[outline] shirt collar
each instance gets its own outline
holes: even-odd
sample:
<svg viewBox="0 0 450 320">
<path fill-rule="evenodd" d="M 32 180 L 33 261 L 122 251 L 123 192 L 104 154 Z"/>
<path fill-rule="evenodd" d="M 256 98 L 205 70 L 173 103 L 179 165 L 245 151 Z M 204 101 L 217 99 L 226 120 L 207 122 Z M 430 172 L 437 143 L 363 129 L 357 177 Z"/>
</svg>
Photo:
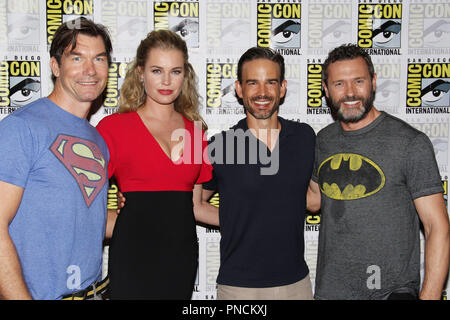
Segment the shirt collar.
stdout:
<svg viewBox="0 0 450 320">
<path fill-rule="evenodd" d="M 281 137 L 285 137 L 293 134 L 293 127 L 291 122 L 279 116 L 278 115 L 278 119 L 281 125 L 280 136 Z M 248 126 L 246 120 L 248 118 L 244 117 L 246 118 L 241 119 L 236 125 L 231 128 L 235 130 L 237 129 L 241 129 L 245 131 L 248 130 Z"/>
</svg>

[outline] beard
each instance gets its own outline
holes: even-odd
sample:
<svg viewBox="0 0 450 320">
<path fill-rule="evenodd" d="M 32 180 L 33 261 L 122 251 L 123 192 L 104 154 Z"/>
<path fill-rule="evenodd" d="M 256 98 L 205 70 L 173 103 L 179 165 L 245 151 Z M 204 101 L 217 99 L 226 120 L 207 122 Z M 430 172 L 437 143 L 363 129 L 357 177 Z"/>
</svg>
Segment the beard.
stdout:
<svg viewBox="0 0 450 320">
<path fill-rule="evenodd" d="M 261 99 L 263 100 L 270 101 L 270 103 L 272 103 L 274 99 L 273 97 L 269 96 L 255 96 L 257 97 L 252 97 L 249 103 L 244 103 L 244 107 L 247 112 L 251 114 L 254 118 L 259 119 L 269 119 L 275 112 L 279 110 L 279 101 L 275 103 L 272 109 L 271 110 L 263 111 L 259 111 L 252 108 L 251 103 Z"/>
<path fill-rule="evenodd" d="M 331 96 L 327 101 L 330 107 L 332 112 L 338 120 L 344 123 L 354 123 L 358 122 L 366 117 L 369 111 L 372 109 L 375 98 L 375 91 L 371 89 L 369 97 L 357 96 L 348 96 L 344 97 L 337 101 L 333 100 Z M 341 104 L 345 102 L 351 102 L 353 101 L 362 101 L 361 106 L 357 108 L 352 108 L 351 112 L 345 112 L 349 110 L 341 109 Z"/>
</svg>

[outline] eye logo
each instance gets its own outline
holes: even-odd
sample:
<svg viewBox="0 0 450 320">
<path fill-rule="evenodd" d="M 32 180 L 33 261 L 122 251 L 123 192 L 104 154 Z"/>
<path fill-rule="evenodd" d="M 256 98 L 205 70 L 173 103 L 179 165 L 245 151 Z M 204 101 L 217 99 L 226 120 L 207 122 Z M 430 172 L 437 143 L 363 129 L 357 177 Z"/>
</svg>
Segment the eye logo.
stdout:
<svg viewBox="0 0 450 320">
<path fill-rule="evenodd" d="M 402 4 L 360 4 L 358 7 L 358 45 L 363 48 L 400 48 L 401 36 L 402 8 Z"/>
<path fill-rule="evenodd" d="M 321 191 L 325 195 L 336 200 L 354 200 L 364 198 L 373 195 L 382 189 L 385 184 L 385 175 L 378 165 L 371 160 L 361 155 L 348 153 L 349 154 L 341 153 L 332 156 L 323 161 L 319 168 L 318 173 Z"/>
<path fill-rule="evenodd" d="M 107 177 L 106 170 L 106 162 L 97 145 L 87 140 L 65 135 L 59 135 L 50 148 L 52 152 L 61 162 L 75 179 L 79 187 L 85 201 L 88 207 L 90 206 L 104 185 Z"/>
<path fill-rule="evenodd" d="M 193 19 L 184 19 L 176 25 L 170 29 L 174 32 L 176 33 L 180 36 L 186 41 L 192 37 L 193 35 L 198 33 L 199 25 L 198 21 L 197 21 Z"/>
<path fill-rule="evenodd" d="M 394 103 L 397 103 L 398 97 L 398 93 L 400 89 L 399 83 L 396 81 L 383 79 L 382 81 L 379 81 L 379 78 L 377 78 L 377 93 L 375 102 L 377 105 L 393 103 L 392 102 L 394 99 Z"/>
<path fill-rule="evenodd" d="M 450 21 L 441 19 L 435 22 L 428 27 L 423 31 L 423 39 L 425 46 L 432 47 L 440 47 L 444 45 L 449 43 L 450 39 Z"/>
<path fill-rule="evenodd" d="M 450 105 L 450 63 L 414 63 L 412 64 L 408 64 L 407 85 L 407 94 L 406 99 L 407 113 L 430 113 L 430 109 L 434 113 L 448 113 L 448 109 Z"/>
<path fill-rule="evenodd" d="M 22 106 L 26 104 L 30 103 L 38 98 L 39 98 L 40 86 L 40 81 L 29 78 L 25 78 L 25 79 L 13 86 L 10 90 L 10 94 L 11 106 Z"/>
<path fill-rule="evenodd" d="M 222 86 L 222 91 L 221 89 L 222 97 L 222 101 L 227 103 L 229 104 L 238 102 L 237 101 L 235 94 L 234 95 L 235 89 L 234 84 L 233 82 L 228 80 L 229 79 L 223 79 Z"/>
<path fill-rule="evenodd" d="M 79 29 L 79 23 L 73 19 L 83 16 L 89 19 L 93 19 L 94 13 L 94 0 L 74 1 L 70 1 L 66 0 L 64 1 L 45 1 L 46 5 L 46 20 L 47 44 L 51 45 L 54 35 L 59 26 L 64 22 L 68 21 L 69 28 Z"/>
<path fill-rule="evenodd" d="M 340 3 L 316 3 L 319 1 L 314 1 L 308 5 L 308 45 L 310 54 L 326 54 L 328 53 L 327 49 L 331 49 L 340 45 L 340 44 L 352 42 L 352 22 L 355 18 L 352 13 L 352 4 L 348 1 L 340 1 Z"/>
<path fill-rule="evenodd" d="M 154 16 L 153 20 L 154 24 L 154 30 L 168 29 L 179 35 L 182 39 L 186 41 L 188 48 L 199 48 L 199 2 L 197 1 L 184 2 L 174 1 L 155 1 L 153 5 L 154 12 Z"/>
<path fill-rule="evenodd" d="M 322 40 L 324 48 L 333 48 L 343 43 L 347 42 L 351 42 L 351 24 L 345 20 L 340 20 L 331 24 L 323 30 L 323 36 Z"/>
<path fill-rule="evenodd" d="M 221 36 L 222 44 L 224 47 L 229 46 L 236 46 L 241 47 L 245 45 L 249 42 L 250 28 L 250 24 L 248 20 L 236 19 L 227 19 L 232 21 L 230 22 L 224 19 L 222 23 L 223 27 L 221 31 Z M 225 23 L 228 22 L 228 24 Z"/>
<path fill-rule="evenodd" d="M 421 92 L 422 106 L 449 106 L 449 98 L 450 82 L 442 79 L 437 79 L 439 80 L 434 81 L 430 84 L 424 87 Z"/>
<path fill-rule="evenodd" d="M 272 30 L 272 42 L 275 47 L 299 47 L 300 43 L 295 41 L 294 37 L 299 37 L 299 33 L 301 28 L 301 24 L 290 19 L 280 24 Z M 274 25 L 278 21 L 274 20 Z M 282 21 L 282 19 L 276 19 Z"/>
<path fill-rule="evenodd" d="M 206 94 L 207 98 L 206 102 L 207 108 L 207 112 L 212 108 L 229 108 L 229 110 L 236 107 L 237 99 L 234 93 L 234 83 L 237 76 L 237 63 L 219 63 L 207 63 L 206 71 L 207 73 L 207 90 Z"/>
<path fill-rule="evenodd" d="M 383 23 L 380 27 L 374 30 L 373 35 L 373 47 L 378 47 L 382 48 L 387 47 L 399 47 L 400 42 L 400 38 L 401 24 L 393 20 L 389 20 Z"/>
<path fill-rule="evenodd" d="M 146 32 L 147 28 L 147 22 L 145 18 L 133 16 L 129 16 L 125 17 L 121 16 L 120 18 L 120 23 L 117 28 L 117 45 L 121 45 L 122 48 L 127 48 L 127 46 L 134 47 L 138 45 L 141 39 L 145 37 Z"/>
<path fill-rule="evenodd" d="M 17 61 L 19 60 L 8 61 L 9 85 L 9 100 L 11 108 L 11 112 L 18 108 L 23 106 L 36 100 L 40 97 L 41 81 L 40 83 L 41 67 L 39 59 L 32 59 L 31 61 L 27 60 Z"/>
<path fill-rule="evenodd" d="M 32 45 L 39 44 L 39 16 L 34 14 L 19 14 L 15 16 L 13 15 L 8 15 L 8 39 L 11 44 L 21 44 Z"/>
<path fill-rule="evenodd" d="M 277 49 L 283 50 L 284 48 L 293 50 L 301 48 L 301 9 L 302 11 L 301 3 L 273 3 L 269 4 L 263 3 L 257 3 L 257 43 L 258 47 L 271 47 Z"/>
</svg>

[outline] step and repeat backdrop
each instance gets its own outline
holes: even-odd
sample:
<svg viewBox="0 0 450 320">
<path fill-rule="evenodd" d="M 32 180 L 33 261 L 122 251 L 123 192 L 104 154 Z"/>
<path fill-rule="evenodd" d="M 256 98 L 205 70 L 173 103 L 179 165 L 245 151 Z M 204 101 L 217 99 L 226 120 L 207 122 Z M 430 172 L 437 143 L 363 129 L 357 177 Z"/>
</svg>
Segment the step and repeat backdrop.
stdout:
<svg viewBox="0 0 450 320">
<path fill-rule="evenodd" d="M 94 126 L 104 117 L 117 111 L 119 94 L 128 64 L 133 60 L 137 45 L 153 29 L 169 29 L 179 34 L 188 44 L 191 62 L 197 74 L 201 101 L 201 112 L 209 127 L 209 136 L 228 128 L 244 117 L 243 107 L 236 101 L 233 84 L 236 78 L 237 62 L 242 53 L 251 46 L 272 47 L 285 57 L 288 86 L 286 99 L 279 112 L 285 118 L 310 124 L 317 131 L 333 121 L 322 92 L 321 81 L 322 64 L 329 50 L 343 43 L 356 43 L 371 54 L 378 77 L 375 106 L 400 118 L 427 134 L 433 143 L 447 200 L 450 92 L 450 0 L 245 0 L 186 0 L 180 1 L 120 0 L 0 0 L 0 120 L 24 105 L 49 94 L 52 88 L 48 49 L 58 25 L 79 16 L 84 16 L 108 27 L 113 41 L 113 62 L 110 68 L 104 103 L 89 119 Z M 197 226 L 199 246 L 199 268 L 192 299 L 216 299 L 216 278 L 220 263 L 220 230 Z M 319 228 L 322 216 L 308 214 L 305 223 L 305 258 L 309 266 L 313 283 L 315 279 Z M 116 185 L 112 185 L 110 202 L 113 207 Z M 212 204 L 220 205 L 220 195 L 214 195 Z M 450 285 L 448 281 L 442 295 L 446 299 Z M 105 247 L 105 262 L 108 257 L 108 247 Z M 107 274 L 107 262 L 103 271 Z"/>
</svg>

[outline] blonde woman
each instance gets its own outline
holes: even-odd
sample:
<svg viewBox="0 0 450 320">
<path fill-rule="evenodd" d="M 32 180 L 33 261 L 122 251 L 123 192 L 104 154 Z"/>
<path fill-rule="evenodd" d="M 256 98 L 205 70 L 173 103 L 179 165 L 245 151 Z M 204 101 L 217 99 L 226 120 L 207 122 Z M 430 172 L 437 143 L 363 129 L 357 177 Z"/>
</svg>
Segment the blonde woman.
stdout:
<svg viewBox="0 0 450 320">
<path fill-rule="evenodd" d="M 189 62 L 186 44 L 177 34 L 167 30 L 152 31 L 139 45 L 135 61 L 130 65 L 121 92 L 119 112 L 103 119 L 96 127 L 107 143 L 110 153 L 109 176 L 115 176 L 119 188 L 128 200 L 117 219 L 110 245 L 109 257 L 110 299 L 190 299 L 197 271 L 198 248 L 195 224 L 195 219 L 207 224 L 218 225 L 218 216 L 201 201 L 201 189 L 194 185 L 210 180 L 212 173 L 212 166 L 202 158 L 207 143 L 201 139 L 206 126 L 198 112 L 198 93 L 196 87 L 196 76 Z"/>
</svg>

